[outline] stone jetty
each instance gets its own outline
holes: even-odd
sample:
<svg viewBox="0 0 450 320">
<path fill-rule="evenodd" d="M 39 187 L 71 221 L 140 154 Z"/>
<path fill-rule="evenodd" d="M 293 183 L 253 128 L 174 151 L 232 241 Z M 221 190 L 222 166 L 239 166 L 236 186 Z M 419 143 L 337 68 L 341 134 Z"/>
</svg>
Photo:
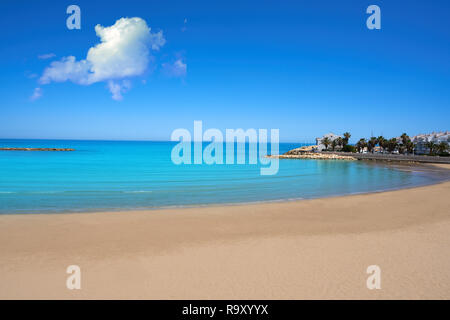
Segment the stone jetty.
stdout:
<svg viewBox="0 0 450 320">
<path fill-rule="evenodd" d="M 75 151 L 75 149 L 67 148 L 0 148 L 0 151 Z"/>
<path fill-rule="evenodd" d="M 352 161 L 357 160 L 357 159 L 351 156 L 346 156 L 331 154 L 318 153 L 308 152 L 304 152 L 302 153 L 294 154 L 290 154 L 286 153 L 282 155 L 277 155 L 267 156 L 269 157 L 283 159 L 305 159 L 324 160 L 343 160 Z"/>
<path fill-rule="evenodd" d="M 327 160 L 348 160 L 350 161 L 357 160 L 356 158 L 348 155 L 338 155 L 330 153 L 325 153 L 313 152 L 318 149 L 316 145 L 309 146 L 305 146 L 293 149 L 281 155 L 267 156 L 270 157 L 282 159 L 304 159 Z"/>
</svg>

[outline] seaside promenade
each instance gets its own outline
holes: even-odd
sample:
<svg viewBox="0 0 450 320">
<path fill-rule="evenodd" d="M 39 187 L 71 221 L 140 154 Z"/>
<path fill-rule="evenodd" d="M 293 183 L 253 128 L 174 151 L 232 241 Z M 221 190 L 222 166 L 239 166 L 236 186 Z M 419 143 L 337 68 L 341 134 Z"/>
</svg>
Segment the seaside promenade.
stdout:
<svg viewBox="0 0 450 320">
<path fill-rule="evenodd" d="M 414 155 L 392 154 L 370 153 L 356 153 L 338 152 L 319 152 L 322 154 L 331 154 L 339 156 L 350 156 L 359 160 L 367 160 L 390 161 L 411 162 L 420 163 L 431 163 L 446 164 L 450 164 L 450 157 L 431 156 L 423 155 Z"/>
<path fill-rule="evenodd" d="M 277 157 L 281 159 L 305 159 L 328 160 L 369 160 L 382 161 L 397 162 L 420 163 L 450 164 L 450 157 L 433 156 L 425 155 L 413 155 L 377 153 L 358 153 L 334 151 L 314 151 L 312 146 L 304 146 L 306 147 L 301 147 L 290 150 L 281 155 L 268 157 Z"/>
</svg>

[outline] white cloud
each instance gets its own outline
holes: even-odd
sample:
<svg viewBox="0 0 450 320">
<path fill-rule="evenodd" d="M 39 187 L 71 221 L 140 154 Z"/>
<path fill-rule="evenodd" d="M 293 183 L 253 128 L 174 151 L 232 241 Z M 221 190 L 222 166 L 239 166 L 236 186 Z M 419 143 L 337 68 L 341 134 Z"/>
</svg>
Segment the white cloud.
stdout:
<svg viewBox="0 0 450 320">
<path fill-rule="evenodd" d="M 30 79 L 37 78 L 38 76 L 38 74 L 30 72 L 31 71 L 25 71 L 25 76 Z"/>
<path fill-rule="evenodd" d="M 160 31 L 157 33 L 150 33 L 151 43 L 152 43 L 151 48 L 154 50 L 158 51 L 160 48 L 160 47 L 164 46 L 164 45 L 166 41 L 163 35 L 163 33 L 164 32 Z"/>
<path fill-rule="evenodd" d="M 30 98 L 31 101 L 34 101 L 38 99 L 42 96 L 42 89 L 40 87 L 36 87 L 33 92 L 32 96 Z"/>
<path fill-rule="evenodd" d="M 38 58 L 41 59 L 49 59 L 57 56 L 53 53 L 48 53 L 46 54 L 38 55 Z"/>
<path fill-rule="evenodd" d="M 123 98 L 122 94 L 128 91 L 131 87 L 131 83 L 127 80 L 123 80 L 121 84 L 112 80 L 111 80 L 109 81 L 108 82 L 108 87 L 112 95 L 112 98 L 117 101 L 122 100 Z"/>
<path fill-rule="evenodd" d="M 120 85 L 111 80 L 111 81 L 108 82 L 108 87 L 110 91 L 112 94 L 112 98 L 115 100 L 122 100 L 123 96 L 122 98 L 121 88 Z"/>
<path fill-rule="evenodd" d="M 178 59 L 173 63 L 163 63 L 162 66 L 165 74 L 172 77 L 183 77 L 186 75 L 187 71 L 187 67 L 186 63 L 183 62 L 182 59 Z"/>
<path fill-rule="evenodd" d="M 162 31 L 153 34 L 144 20 L 136 17 L 137 18 L 122 18 L 116 21 L 114 25 L 107 27 L 99 25 L 95 26 L 95 31 L 101 42 L 95 46 L 89 49 L 86 59 L 77 61 L 74 56 L 65 57 L 58 61 L 53 62 L 44 71 L 39 81 L 42 84 L 47 84 L 53 82 L 60 82 L 69 81 L 83 85 L 89 85 L 97 82 L 106 81 L 114 99 L 119 100 L 121 99 L 124 87 L 123 83 L 119 84 L 115 81 L 135 76 L 142 75 L 146 70 L 151 59 L 150 50 L 158 50 L 166 43 Z"/>
<path fill-rule="evenodd" d="M 91 81 L 90 65 L 87 60 L 76 61 L 76 57 L 72 56 L 64 57 L 59 61 L 55 61 L 50 64 L 50 66 L 45 69 L 43 74 L 38 81 L 42 84 L 48 84 L 52 82 L 60 82 L 71 81 L 78 84 L 82 84 L 86 85 L 94 83 L 96 81 Z"/>
</svg>

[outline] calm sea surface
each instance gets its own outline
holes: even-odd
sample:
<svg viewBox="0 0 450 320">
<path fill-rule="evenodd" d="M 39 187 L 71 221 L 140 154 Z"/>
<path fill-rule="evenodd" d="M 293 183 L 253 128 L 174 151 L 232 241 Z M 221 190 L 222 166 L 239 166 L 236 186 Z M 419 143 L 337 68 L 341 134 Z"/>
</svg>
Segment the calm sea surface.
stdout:
<svg viewBox="0 0 450 320">
<path fill-rule="evenodd" d="M 260 176 L 260 165 L 174 165 L 170 157 L 172 148 L 176 143 L 169 142 L 81 141 L 46 140 L 0 140 L 0 147 L 47 147 L 76 148 L 75 152 L 40 152 L 0 151 L 0 213 L 44 213 L 137 209 L 180 206 L 194 206 L 212 204 L 234 203 L 313 198 L 394 189 L 432 183 L 434 178 L 424 173 L 403 171 L 359 161 L 280 160 L 278 175 Z M 285 144 L 280 144 L 280 154 L 300 144 Z"/>
</svg>

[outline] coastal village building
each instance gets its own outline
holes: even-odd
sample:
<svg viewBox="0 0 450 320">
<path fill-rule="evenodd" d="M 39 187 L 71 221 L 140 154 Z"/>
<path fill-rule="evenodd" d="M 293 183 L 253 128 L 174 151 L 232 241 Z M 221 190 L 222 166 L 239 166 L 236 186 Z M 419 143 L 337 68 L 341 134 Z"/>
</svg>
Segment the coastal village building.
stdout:
<svg viewBox="0 0 450 320">
<path fill-rule="evenodd" d="M 419 155 L 422 154 L 428 154 L 430 149 L 426 146 L 428 142 L 434 142 L 435 144 L 439 144 L 443 142 L 450 146 L 450 131 L 444 131 L 442 132 L 434 132 L 427 134 L 421 134 L 414 136 L 410 138 L 415 145 L 414 153 Z M 329 133 L 320 138 L 316 138 L 316 146 L 311 146 L 312 149 L 307 151 L 321 151 L 326 149 L 322 141 L 326 138 L 328 138 L 330 142 L 328 149 L 332 148 L 331 147 L 331 142 L 339 137 L 344 138 L 341 136 L 333 133 Z M 374 153 L 380 153 L 384 150 L 378 146 L 374 147 Z M 402 142 L 402 138 L 400 137 L 395 138 L 400 145 Z M 362 150 L 363 154 L 367 152 L 367 147 Z M 398 150 L 395 150 L 391 153 L 398 153 Z M 305 149 L 300 151 L 306 151 Z"/>
<path fill-rule="evenodd" d="M 320 138 L 316 138 L 317 151 L 321 151 L 325 149 L 326 149 L 322 142 L 326 137 L 330 140 L 330 142 L 340 137 L 341 139 L 342 137 L 342 136 L 334 134 L 335 133 L 329 133 Z M 329 147 L 330 149 L 330 146 Z"/>
<path fill-rule="evenodd" d="M 417 154 L 425 154 L 429 153 L 429 148 L 426 146 L 427 142 L 433 142 L 437 144 L 444 142 L 450 145 L 450 131 L 447 131 L 443 132 L 439 132 L 437 133 L 433 132 L 429 134 L 420 134 L 415 136 L 411 138 L 411 141 L 416 145 L 415 152 Z"/>
</svg>

